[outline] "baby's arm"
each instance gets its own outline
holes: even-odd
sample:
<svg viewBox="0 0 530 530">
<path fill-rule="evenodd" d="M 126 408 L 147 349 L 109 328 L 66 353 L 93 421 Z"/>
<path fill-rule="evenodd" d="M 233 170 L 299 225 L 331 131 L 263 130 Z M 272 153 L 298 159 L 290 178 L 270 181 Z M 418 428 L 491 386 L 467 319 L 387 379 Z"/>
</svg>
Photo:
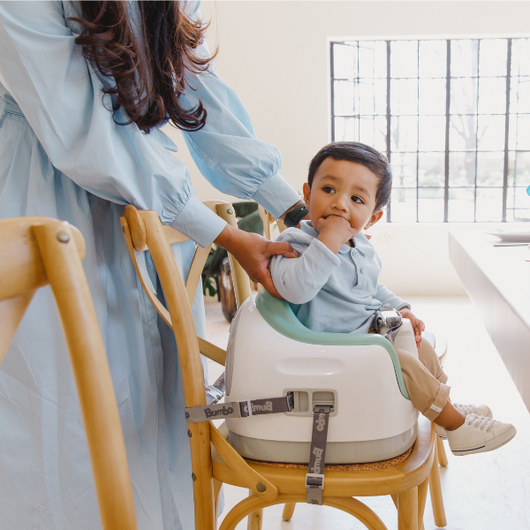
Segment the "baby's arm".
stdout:
<svg viewBox="0 0 530 530">
<path fill-rule="evenodd" d="M 302 241 L 290 237 L 289 230 L 282 233 L 278 240 L 288 241 L 300 254 L 299 258 L 285 259 L 280 255 L 273 257 L 270 264 L 271 275 L 276 288 L 282 297 L 293 304 L 300 304 L 307 303 L 315 297 L 328 280 L 334 269 L 341 264 L 339 258 L 317 239 Z M 301 232 L 297 230 L 298 236 L 302 236 Z"/>
</svg>

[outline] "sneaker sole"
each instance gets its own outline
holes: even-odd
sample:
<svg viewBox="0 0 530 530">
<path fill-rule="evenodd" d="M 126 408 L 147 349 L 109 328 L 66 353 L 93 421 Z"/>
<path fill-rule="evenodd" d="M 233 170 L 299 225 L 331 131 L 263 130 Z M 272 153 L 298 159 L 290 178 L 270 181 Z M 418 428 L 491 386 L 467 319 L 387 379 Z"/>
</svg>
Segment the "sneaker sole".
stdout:
<svg viewBox="0 0 530 530">
<path fill-rule="evenodd" d="M 451 450 L 455 456 L 463 456 L 471 454 L 474 454 L 491 451 L 501 447 L 509 442 L 515 436 L 517 432 L 514 426 L 511 426 L 506 432 L 491 440 L 490 440 L 481 446 L 467 449 L 457 450 Z"/>
</svg>

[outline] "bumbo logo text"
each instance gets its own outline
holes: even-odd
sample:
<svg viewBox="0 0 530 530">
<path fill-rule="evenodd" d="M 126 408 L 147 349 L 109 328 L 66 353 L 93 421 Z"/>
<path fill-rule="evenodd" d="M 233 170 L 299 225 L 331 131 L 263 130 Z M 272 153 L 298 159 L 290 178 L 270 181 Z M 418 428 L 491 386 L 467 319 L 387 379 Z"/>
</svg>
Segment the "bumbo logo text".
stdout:
<svg viewBox="0 0 530 530">
<path fill-rule="evenodd" d="M 326 421 L 325 415 L 324 413 L 320 413 L 318 418 L 316 422 L 316 429 L 320 432 L 321 432 L 325 429 Z"/>
<path fill-rule="evenodd" d="M 208 408 L 205 409 L 204 412 L 207 418 L 215 417 L 220 416 L 227 416 L 233 414 L 234 410 L 233 407 L 231 407 L 223 406 L 222 408 L 215 410 Z"/>
<path fill-rule="evenodd" d="M 313 447 L 313 454 L 315 458 L 313 466 L 310 470 L 312 473 L 320 474 L 321 472 L 321 468 L 323 449 L 317 447 Z"/>
</svg>

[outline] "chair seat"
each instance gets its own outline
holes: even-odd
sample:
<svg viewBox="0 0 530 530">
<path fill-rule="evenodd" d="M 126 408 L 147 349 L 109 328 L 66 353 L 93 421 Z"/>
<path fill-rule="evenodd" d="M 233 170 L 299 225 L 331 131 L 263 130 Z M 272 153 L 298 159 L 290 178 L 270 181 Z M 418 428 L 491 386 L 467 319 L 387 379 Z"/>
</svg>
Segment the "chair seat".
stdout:
<svg viewBox="0 0 530 530">
<path fill-rule="evenodd" d="M 342 465 L 340 470 L 333 470 L 328 467 L 324 470 L 325 483 L 323 497 L 377 496 L 381 495 L 396 494 L 418 486 L 428 478 L 433 462 L 434 431 L 431 422 L 421 417 L 418 422 L 418 436 L 409 457 L 394 467 L 376 470 L 361 470 L 345 471 Z M 305 496 L 306 492 L 305 484 L 306 468 L 297 469 L 247 461 L 254 470 L 277 486 L 280 494 Z M 240 487 L 249 487 L 241 479 L 239 475 L 228 467 L 214 448 L 212 455 L 213 465 L 213 474 L 215 478 L 225 483 Z"/>
</svg>

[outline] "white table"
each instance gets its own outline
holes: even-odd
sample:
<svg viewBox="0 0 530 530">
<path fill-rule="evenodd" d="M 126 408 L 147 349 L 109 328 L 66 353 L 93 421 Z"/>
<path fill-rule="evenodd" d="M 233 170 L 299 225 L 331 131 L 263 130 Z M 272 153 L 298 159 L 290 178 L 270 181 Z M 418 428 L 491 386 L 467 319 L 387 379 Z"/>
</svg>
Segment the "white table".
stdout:
<svg viewBox="0 0 530 530">
<path fill-rule="evenodd" d="M 469 295 L 484 321 L 487 330 L 527 407 L 530 412 L 530 263 L 524 260 L 530 260 L 530 251 L 526 246 L 512 247 L 494 247 L 494 243 L 499 243 L 499 239 L 476 230 L 452 230 L 449 235 L 449 256 Z"/>
</svg>

